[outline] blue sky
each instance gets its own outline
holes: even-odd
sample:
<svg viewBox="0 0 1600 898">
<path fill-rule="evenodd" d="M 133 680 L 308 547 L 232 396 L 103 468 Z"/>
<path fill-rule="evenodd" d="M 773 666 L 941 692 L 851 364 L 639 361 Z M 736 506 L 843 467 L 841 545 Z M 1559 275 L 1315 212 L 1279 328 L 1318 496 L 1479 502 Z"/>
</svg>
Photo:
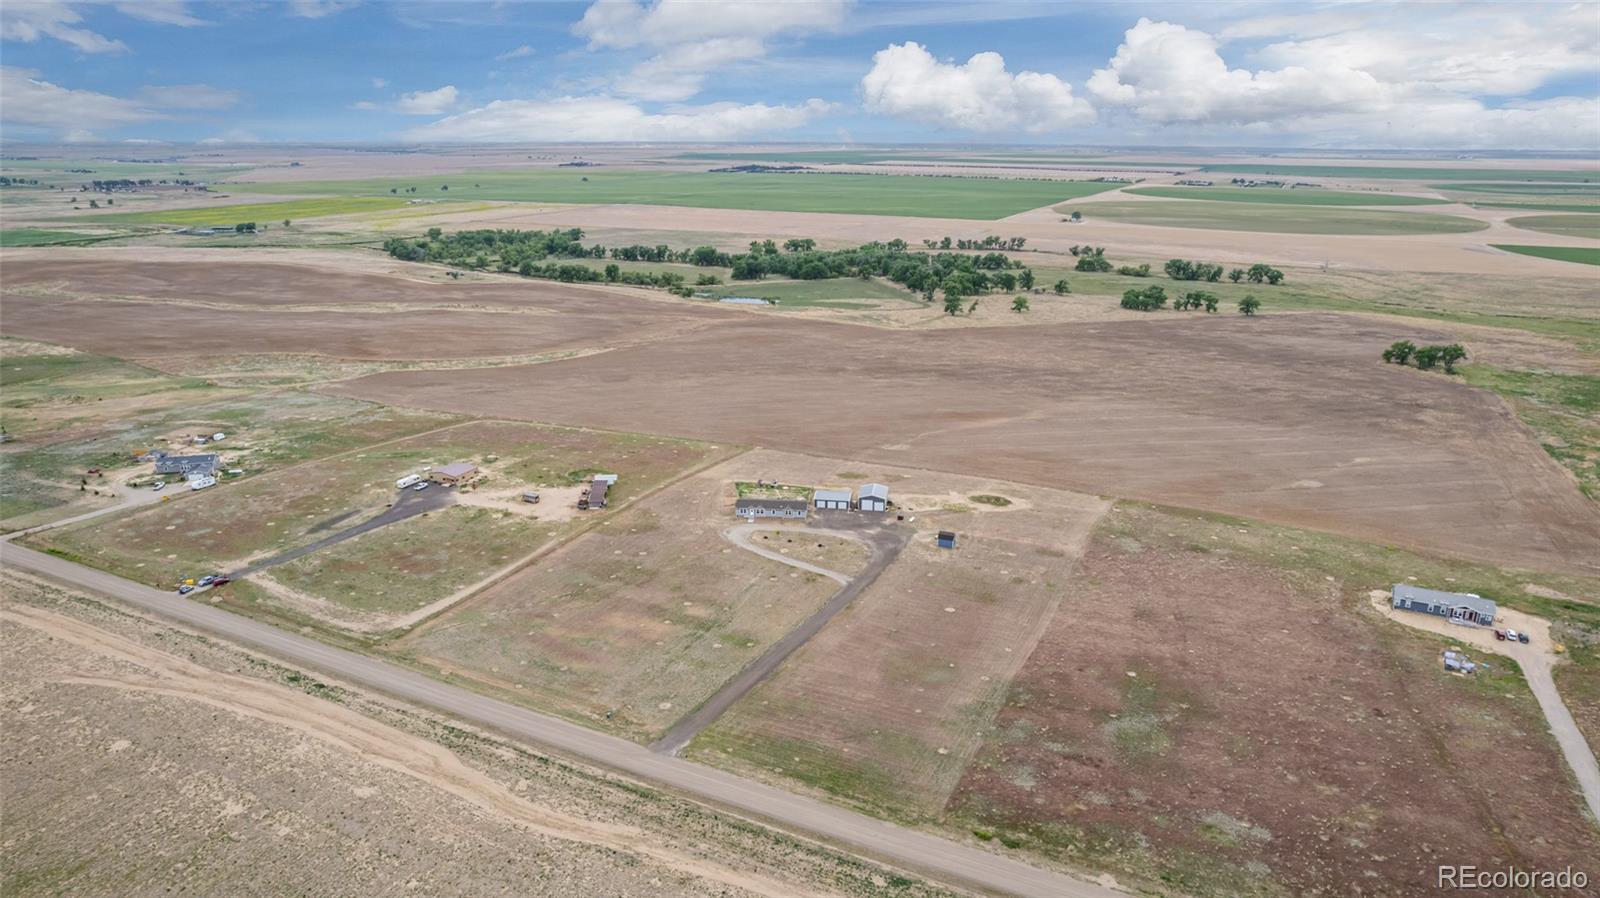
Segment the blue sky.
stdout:
<svg viewBox="0 0 1600 898">
<path fill-rule="evenodd" d="M 755 141 L 1481 147 L 1596 150 L 1600 129 L 1600 5 L 1593 3 L 1512 4 L 871 2 L 867 0 L 738 3 L 721 0 L 601 0 L 589 3 L 313 0 L 213 3 L 202 0 L 8 0 L 0 9 L 3 62 L 0 123 L 6 140 L 237 142 Z"/>
</svg>

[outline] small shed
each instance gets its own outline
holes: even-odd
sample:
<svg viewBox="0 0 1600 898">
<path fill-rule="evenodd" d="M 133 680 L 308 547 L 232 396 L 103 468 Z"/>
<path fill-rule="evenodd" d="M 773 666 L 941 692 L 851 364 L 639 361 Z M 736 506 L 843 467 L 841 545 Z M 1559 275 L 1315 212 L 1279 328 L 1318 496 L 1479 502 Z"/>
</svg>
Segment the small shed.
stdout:
<svg viewBox="0 0 1600 898">
<path fill-rule="evenodd" d="M 435 468 L 431 468 L 428 473 L 428 479 L 433 482 L 448 486 L 462 483 L 474 476 L 478 470 L 477 466 L 470 463 L 453 463 Z"/>
<path fill-rule="evenodd" d="M 735 514 L 740 517 L 753 518 L 779 518 L 804 519 L 808 512 L 808 502 L 801 498 L 753 498 L 737 498 L 735 505 Z"/>
<path fill-rule="evenodd" d="M 586 510 L 599 509 L 607 507 L 607 496 L 609 481 L 594 479 L 590 485 L 580 496 L 577 506 L 580 510 Z"/>
<path fill-rule="evenodd" d="M 956 537 L 956 533 L 952 531 L 939 531 L 936 540 L 938 548 L 951 549 L 955 548 Z"/>
<path fill-rule="evenodd" d="M 1495 602 L 1476 595 L 1446 592 L 1402 584 L 1395 584 L 1392 589 L 1392 607 L 1397 609 L 1429 614 L 1445 618 L 1453 622 L 1483 626 L 1492 626 L 1497 613 L 1497 606 Z"/>
<path fill-rule="evenodd" d="M 155 459 L 155 474 L 160 475 L 178 474 L 187 477 L 194 475 L 205 476 L 214 475 L 219 466 L 219 455 L 212 453 L 189 455 L 166 455 Z"/>
<path fill-rule="evenodd" d="M 852 496 L 850 490 L 824 489 L 814 491 L 813 500 L 813 506 L 819 510 L 848 510 L 851 506 Z"/>
<path fill-rule="evenodd" d="M 521 494 L 521 501 L 531 504 L 536 504 L 540 502 L 540 494 L 535 491 L 523 491 Z"/>
<path fill-rule="evenodd" d="M 867 483 L 862 486 L 858 492 L 858 507 L 860 511 L 886 512 L 889 502 L 889 491 L 886 485 L 878 483 Z"/>
</svg>

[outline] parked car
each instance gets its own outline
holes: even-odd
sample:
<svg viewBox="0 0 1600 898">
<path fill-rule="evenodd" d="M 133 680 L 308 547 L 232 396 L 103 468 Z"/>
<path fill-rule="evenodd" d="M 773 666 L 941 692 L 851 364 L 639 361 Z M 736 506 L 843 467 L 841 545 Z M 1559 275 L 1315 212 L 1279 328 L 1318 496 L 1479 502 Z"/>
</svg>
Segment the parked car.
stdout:
<svg viewBox="0 0 1600 898">
<path fill-rule="evenodd" d="M 419 483 L 410 488 L 414 491 L 422 491 L 428 488 L 430 484 L 426 481 Z"/>
<path fill-rule="evenodd" d="M 1494 634 L 1496 639 L 1502 641 L 1506 639 L 1506 632 L 1500 629 L 1495 629 Z"/>
<path fill-rule="evenodd" d="M 97 467 L 88 468 L 86 473 L 89 475 L 97 475 L 101 474 L 101 468 Z"/>
<path fill-rule="evenodd" d="M 1518 634 L 1517 638 L 1520 643 L 1526 644 L 1530 643 L 1530 636 L 1525 632 L 1523 632 Z"/>
<path fill-rule="evenodd" d="M 211 587 L 219 587 L 227 584 L 231 582 L 231 577 L 218 575 L 212 580 Z"/>
<path fill-rule="evenodd" d="M 177 589 L 178 594 L 182 595 L 186 595 L 194 591 L 196 587 L 189 584 L 182 584 Z"/>
<path fill-rule="evenodd" d="M 152 487 L 152 491 L 159 491 L 163 489 L 165 485 L 166 485 L 164 481 L 157 481 Z"/>
<path fill-rule="evenodd" d="M 197 586 L 201 587 L 205 587 L 213 585 L 217 579 L 217 575 L 207 575 L 199 579 Z"/>
<path fill-rule="evenodd" d="M 1519 633 L 1512 629 L 1507 629 L 1505 632 L 1506 640 L 1520 641 Z"/>
</svg>

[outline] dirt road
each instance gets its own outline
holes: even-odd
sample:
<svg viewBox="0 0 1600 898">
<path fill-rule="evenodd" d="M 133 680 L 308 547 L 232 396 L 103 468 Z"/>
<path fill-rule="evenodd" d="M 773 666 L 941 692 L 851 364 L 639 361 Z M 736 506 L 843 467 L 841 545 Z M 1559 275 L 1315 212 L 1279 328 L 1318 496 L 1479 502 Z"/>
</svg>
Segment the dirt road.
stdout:
<svg viewBox="0 0 1600 898">
<path fill-rule="evenodd" d="M 849 530 L 799 527 L 786 528 L 765 524 L 746 524 L 730 528 L 725 534 L 735 545 L 784 564 L 823 575 L 840 582 L 843 586 L 814 613 L 726 683 L 700 706 L 680 720 L 650 747 L 654 751 L 675 755 L 697 735 L 723 715 L 730 707 L 771 674 L 791 655 L 818 633 L 826 623 L 851 603 L 898 555 L 910 537 L 910 532 L 881 522 L 863 523 Z M 747 541 L 749 532 L 758 529 L 785 529 L 826 534 L 864 542 L 872 551 L 866 568 L 855 578 L 754 546 Z"/>
<path fill-rule="evenodd" d="M 1125 893 L 1092 881 L 1034 867 L 1016 860 L 881 821 L 649 750 L 642 746 L 478 694 L 372 658 L 343 650 L 210 606 L 176 598 L 170 594 L 8 543 L 0 544 L 4 563 L 112 597 L 166 618 L 256 648 L 284 661 L 313 668 L 357 685 L 433 708 L 477 725 L 664 786 L 704 801 L 818 837 L 871 857 L 992 892 L 1046 898 L 1113 898 Z"/>
</svg>

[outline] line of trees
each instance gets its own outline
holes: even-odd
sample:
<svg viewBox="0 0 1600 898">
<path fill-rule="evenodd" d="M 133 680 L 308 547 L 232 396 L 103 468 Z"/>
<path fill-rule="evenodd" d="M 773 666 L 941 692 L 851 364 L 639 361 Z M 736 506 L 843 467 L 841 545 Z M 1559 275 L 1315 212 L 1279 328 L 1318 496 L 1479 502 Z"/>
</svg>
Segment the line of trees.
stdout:
<svg viewBox="0 0 1600 898">
<path fill-rule="evenodd" d="M 990 235 L 979 239 L 956 239 L 946 236 L 939 240 L 925 239 L 921 241 L 926 249 L 951 250 L 985 250 L 994 249 L 1012 251 L 1020 251 L 1025 247 L 1026 237 L 1002 237 Z"/>
<path fill-rule="evenodd" d="M 1430 370 L 1436 367 L 1442 367 L 1447 374 L 1455 374 L 1455 365 L 1467 358 L 1467 352 L 1461 344 L 1431 345 L 1420 347 L 1408 340 L 1394 342 L 1381 354 L 1384 362 L 1404 366 L 1413 361 L 1419 370 Z"/>
</svg>

